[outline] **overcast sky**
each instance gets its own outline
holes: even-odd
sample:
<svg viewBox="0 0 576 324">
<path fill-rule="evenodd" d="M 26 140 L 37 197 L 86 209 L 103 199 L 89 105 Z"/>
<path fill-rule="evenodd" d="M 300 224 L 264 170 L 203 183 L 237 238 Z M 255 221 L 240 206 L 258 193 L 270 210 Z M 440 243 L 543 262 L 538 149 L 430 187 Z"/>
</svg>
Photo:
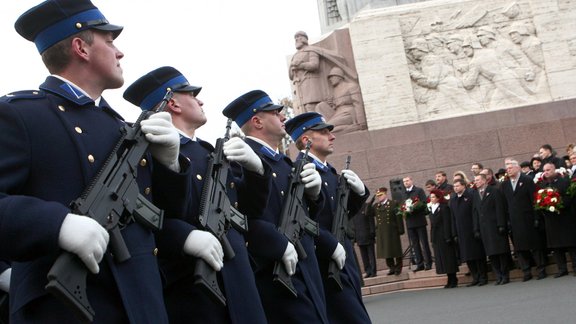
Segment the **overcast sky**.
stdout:
<svg viewBox="0 0 576 324">
<path fill-rule="evenodd" d="M 208 117 L 208 123 L 198 130 L 197 135 L 213 144 L 216 138 L 222 136 L 225 130 L 225 119 L 220 112 L 226 105 L 240 95 L 250 90 L 261 89 L 267 92 L 275 102 L 291 95 L 287 67 L 287 57 L 295 52 L 293 36 L 296 31 L 302 30 L 307 32 L 312 42 L 320 37 L 317 3 L 313 0 L 166 0 L 160 1 L 92 0 L 111 23 L 124 26 L 123 33 L 116 39 L 116 45 L 126 56 L 120 61 L 124 71 L 125 85 L 121 88 L 104 92 L 104 98 L 128 120 L 135 120 L 141 111 L 121 97 L 125 88 L 142 75 L 160 66 L 170 65 L 182 72 L 192 84 L 204 87 L 198 97 L 204 102 L 204 109 Z M 41 1 L 35 0 L 20 0 L 16 1 L 2 1 L 0 8 L 0 33 L 3 45 L 0 51 L 0 94 L 27 89 L 37 89 L 48 74 L 34 45 L 18 35 L 13 26 L 18 16 Z"/>
</svg>

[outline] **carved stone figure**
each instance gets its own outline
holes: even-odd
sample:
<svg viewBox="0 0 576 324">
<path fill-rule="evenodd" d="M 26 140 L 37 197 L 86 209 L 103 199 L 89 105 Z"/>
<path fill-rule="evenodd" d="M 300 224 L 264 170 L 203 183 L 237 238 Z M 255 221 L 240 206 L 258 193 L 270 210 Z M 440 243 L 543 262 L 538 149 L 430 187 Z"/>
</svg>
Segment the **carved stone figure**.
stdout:
<svg viewBox="0 0 576 324">
<path fill-rule="evenodd" d="M 413 59 L 419 64 L 419 69 L 410 69 L 410 75 L 413 81 L 419 86 L 428 89 L 423 97 L 419 98 L 419 102 L 425 104 L 429 114 L 435 114 L 444 113 L 449 111 L 476 110 L 480 108 L 478 104 L 470 99 L 462 85 L 455 77 L 453 69 L 451 65 L 447 63 L 446 59 L 431 52 L 428 44 L 424 38 L 417 38 L 412 41 L 412 45 L 408 48 Z"/>
<path fill-rule="evenodd" d="M 305 32 L 298 32 L 294 35 L 297 51 L 292 57 L 289 68 L 289 77 L 292 82 L 294 93 L 294 107 L 297 113 L 316 111 L 321 113 L 328 119 L 334 116 L 335 120 L 330 120 L 336 125 L 336 131 L 345 132 L 366 128 L 366 119 L 357 75 L 354 69 L 350 67 L 346 58 L 338 53 L 349 51 L 351 57 L 351 49 L 340 48 L 349 44 L 349 37 L 347 33 L 340 33 L 332 39 L 326 38 L 330 45 L 338 49 L 338 52 L 327 48 L 308 44 L 308 38 Z M 339 79 L 336 74 L 341 75 Z"/>
<path fill-rule="evenodd" d="M 296 89 L 296 94 L 298 98 L 298 102 L 302 111 L 300 112 L 310 112 L 315 110 L 315 106 L 325 98 L 321 97 L 323 92 L 319 89 L 321 83 L 319 74 L 320 56 L 319 51 L 315 48 L 308 45 L 308 37 L 305 32 L 299 31 L 294 35 L 296 49 L 299 50 L 293 55 L 289 69 L 289 77 Z"/>
<path fill-rule="evenodd" d="M 360 88 L 356 82 L 351 80 L 347 80 L 342 69 L 338 67 L 333 67 L 328 74 L 328 80 L 333 88 L 332 97 L 325 102 L 320 103 L 315 109 L 327 119 L 327 123 L 334 125 L 333 132 L 348 132 L 366 128 L 366 124 Z"/>
<path fill-rule="evenodd" d="M 514 22 L 509 29 L 509 36 L 513 43 L 517 44 L 533 65 L 534 80 L 532 90 L 535 93 L 540 93 L 543 86 L 545 86 L 546 81 L 544 72 L 545 64 L 540 40 L 535 35 L 532 26 L 529 26 L 524 23 Z"/>
<path fill-rule="evenodd" d="M 482 46 L 489 49 L 493 49 L 497 56 L 497 59 L 515 72 L 517 76 L 525 81 L 530 82 L 534 81 L 534 72 L 528 59 L 524 53 L 504 39 L 496 39 L 496 34 L 491 27 L 483 26 L 478 29 L 477 36 Z M 530 93 L 533 90 L 527 89 Z"/>
<path fill-rule="evenodd" d="M 463 70 L 464 73 L 463 82 L 465 89 L 471 89 L 478 86 L 483 87 L 484 101 L 489 108 L 506 107 L 525 104 L 529 101 L 530 94 L 520 80 L 514 71 L 504 64 L 495 49 L 486 48 L 475 50 L 470 41 L 463 43 L 462 51 L 471 59 L 467 70 Z"/>
</svg>

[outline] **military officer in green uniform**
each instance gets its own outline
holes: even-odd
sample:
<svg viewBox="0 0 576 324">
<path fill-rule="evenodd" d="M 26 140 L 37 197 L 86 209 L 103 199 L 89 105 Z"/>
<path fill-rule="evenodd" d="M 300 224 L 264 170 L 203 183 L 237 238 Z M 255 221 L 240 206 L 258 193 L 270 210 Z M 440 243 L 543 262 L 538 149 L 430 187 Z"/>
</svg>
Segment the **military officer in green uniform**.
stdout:
<svg viewBox="0 0 576 324">
<path fill-rule="evenodd" d="M 387 193 L 388 189 L 384 187 L 380 187 L 376 193 L 376 202 L 368 209 L 367 213 L 375 218 L 376 222 L 376 246 L 377 258 L 384 258 L 389 269 L 388 275 L 399 275 L 402 270 L 402 256 L 403 254 L 400 237 L 405 232 L 402 217 L 398 212 L 399 205 L 396 201 L 389 199 Z"/>
</svg>

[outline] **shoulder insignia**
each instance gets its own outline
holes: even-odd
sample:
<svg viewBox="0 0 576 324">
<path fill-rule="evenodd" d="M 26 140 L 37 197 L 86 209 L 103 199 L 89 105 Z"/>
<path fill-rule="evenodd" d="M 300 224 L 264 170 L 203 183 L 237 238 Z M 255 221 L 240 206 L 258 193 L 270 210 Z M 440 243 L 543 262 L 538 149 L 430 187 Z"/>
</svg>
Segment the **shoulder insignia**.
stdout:
<svg viewBox="0 0 576 324">
<path fill-rule="evenodd" d="M 19 91 L 10 93 L 0 97 L 0 101 L 6 102 L 10 102 L 18 100 L 27 99 L 40 99 L 45 97 L 46 95 L 44 91 L 38 90 L 26 90 L 22 91 Z"/>
</svg>

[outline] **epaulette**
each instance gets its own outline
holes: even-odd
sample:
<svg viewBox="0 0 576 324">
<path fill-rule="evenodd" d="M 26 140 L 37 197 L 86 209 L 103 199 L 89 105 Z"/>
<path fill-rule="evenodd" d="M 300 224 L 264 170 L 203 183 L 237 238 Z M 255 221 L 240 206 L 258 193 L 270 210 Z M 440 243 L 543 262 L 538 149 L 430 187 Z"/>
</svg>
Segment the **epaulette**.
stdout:
<svg viewBox="0 0 576 324">
<path fill-rule="evenodd" d="M 19 91 L 10 93 L 0 97 L 0 101 L 7 102 L 11 102 L 16 100 L 29 99 L 40 99 L 45 98 L 46 95 L 44 91 L 38 90 L 22 90 L 24 91 Z"/>
</svg>

